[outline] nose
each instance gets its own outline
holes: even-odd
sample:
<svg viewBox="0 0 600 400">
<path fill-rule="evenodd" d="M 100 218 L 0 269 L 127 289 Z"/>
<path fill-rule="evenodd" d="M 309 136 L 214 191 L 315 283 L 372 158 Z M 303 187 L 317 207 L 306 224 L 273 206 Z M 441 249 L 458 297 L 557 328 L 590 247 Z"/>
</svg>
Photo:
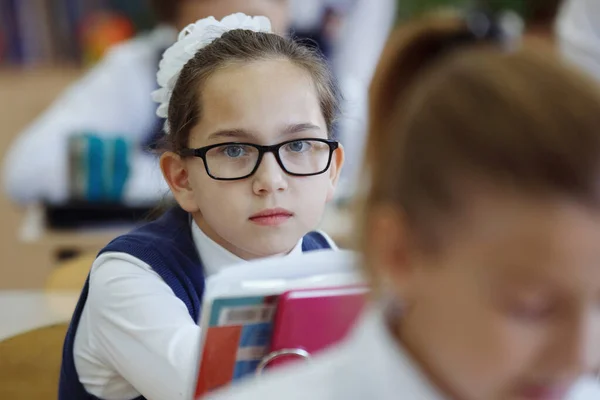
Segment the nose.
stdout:
<svg viewBox="0 0 600 400">
<path fill-rule="evenodd" d="M 286 173 L 281 168 L 273 154 L 268 153 L 264 155 L 257 171 L 253 176 L 253 192 L 257 195 L 264 195 L 284 191 L 288 188 Z"/>
</svg>

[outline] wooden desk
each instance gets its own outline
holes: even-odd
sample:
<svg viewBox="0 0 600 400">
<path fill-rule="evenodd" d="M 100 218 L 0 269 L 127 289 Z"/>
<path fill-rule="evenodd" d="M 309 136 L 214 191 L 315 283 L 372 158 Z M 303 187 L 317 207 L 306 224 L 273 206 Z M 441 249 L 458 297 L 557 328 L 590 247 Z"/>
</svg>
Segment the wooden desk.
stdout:
<svg viewBox="0 0 600 400">
<path fill-rule="evenodd" d="M 126 226 L 103 229 L 54 230 L 48 229 L 45 225 L 43 209 L 39 206 L 30 206 L 25 209 L 17 235 L 23 252 L 28 252 L 36 257 L 26 264 L 28 270 L 27 279 L 27 284 L 16 288 L 33 289 L 43 289 L 48 278 L 59 261 L 58 257 L 61 253 L 70 252 L 84 254 L 95 254 L 116 237 L 132 229 Z M 0 289 L 8 289 L 12 287 L 4 287 L 0 287 Z"/>
<path fill-rule="evenodd" d="M 1 89 L 0 102 L 0 112 L 2 116 L 2 125 L 0 129 L 0 157 L 3 157 L 11 143 L 22 130 L 41 112 L 47 107 L 59 92 L 80 75 L 82 71 L 78 69 L 58 68 L 9 69 L 0 67 L 0 85 Z M 50 261 L 47 256 L 49 252 L 44 245 L 33 245 L 29 243 L 23 243 L 15 232 L 19 229 L 23 216 L 23 209 L 13 203 L 0 190 L 0 251 L 4 257 L 0 269 L 0 289 L 26 289 L 43 287 L 44 281 L 50 267 Z"/>
<path fill-rule="evenodd" d="M 74 292 L 56 293 L 46 293 L 42 291 L 31 290 L 23 291 L 0 291 L 0 341 L 24 332 L 41 327 L 58 323 L 70 321 L 71 316 L 77 301 L 79 294 Z"/>
</svg>

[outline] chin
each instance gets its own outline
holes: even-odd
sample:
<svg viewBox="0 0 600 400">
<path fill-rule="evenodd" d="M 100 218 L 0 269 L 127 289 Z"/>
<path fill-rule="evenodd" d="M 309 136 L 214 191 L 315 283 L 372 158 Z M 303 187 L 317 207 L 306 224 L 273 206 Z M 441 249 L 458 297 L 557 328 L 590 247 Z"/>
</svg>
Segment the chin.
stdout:
<svg viewBox="0 0 600 400">
<path fill-rule="evenodd" d="M 295 240 L 281 240 L 281 238 L 274 240 L 269 240 L 266 238 L 264 238 L 268 240 L 261 240 L 262 243 L 257 243 L 255 247 L 256 251 L 252 251 L 259 257 L 267 257 L 275 255 L 286 254 L 293 250 L 297 244 L 299 239 Z"/>
</svg>

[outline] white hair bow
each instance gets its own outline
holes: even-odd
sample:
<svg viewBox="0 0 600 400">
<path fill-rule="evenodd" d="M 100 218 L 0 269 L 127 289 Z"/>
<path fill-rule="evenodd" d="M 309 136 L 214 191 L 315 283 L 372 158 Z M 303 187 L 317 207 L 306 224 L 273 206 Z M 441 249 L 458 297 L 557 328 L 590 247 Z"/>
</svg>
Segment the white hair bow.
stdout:
<svg viewBox="0 0 600 400">
<path fill-rule="evenodd" d="M 165 51 L 159 64 L 159 70 L 157 74 L 157 81 L 160 87 L 152 93 L 152 99 L 159 104 L 156 113 L 159 117 L 167 119 L 164 125 L 165 134 L 169 133 L 168 113 L 169 103 L 174 88 L 178 78 L 185 64 L 194 57 L 197 52 L 219 38 L 228 31 L 239 29 L 270 33 L 272 32 L 271 24 L 268 18 L 263 16 L 252 17 L 241 13 L 237 13 L 225 17 L 219 21 L 212 17 L 205 18 L 187 26 L 179 34 L 177 42 Z"/>
</svg>

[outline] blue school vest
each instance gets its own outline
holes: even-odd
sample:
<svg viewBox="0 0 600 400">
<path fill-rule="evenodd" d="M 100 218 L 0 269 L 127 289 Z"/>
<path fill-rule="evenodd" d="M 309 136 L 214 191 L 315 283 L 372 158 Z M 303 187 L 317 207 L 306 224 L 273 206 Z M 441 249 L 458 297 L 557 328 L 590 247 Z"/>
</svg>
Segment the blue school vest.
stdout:
<svg viewBox="0 0 600 400">
<path fill-rule="evenodd" d="M 170 287 L 178 298 L 184 302 L 192 319 L 197 322 L 199 316 L 205 281 L 203 267 L 191 234 L 189 214 L 177 206 L 169 211 L 160 218 L 114 240 L 105 247 L 98 255 L 107 252 L 123 252 L 131 255 L 150 265 Z M 75 366 L 73 350 L 76 331 L 87 299 L 89 287 L 89 276 L 74 312 L 64 343 L 59 388 L 59 400 L 101 400 L 87 392 L 80 382 Z M 331 248 L 325 237 L 317 232 L 312 232 L 303 237 L 302 252 Z M 143 396 L 134 400 L 145 400 Z"/>
</svg>

